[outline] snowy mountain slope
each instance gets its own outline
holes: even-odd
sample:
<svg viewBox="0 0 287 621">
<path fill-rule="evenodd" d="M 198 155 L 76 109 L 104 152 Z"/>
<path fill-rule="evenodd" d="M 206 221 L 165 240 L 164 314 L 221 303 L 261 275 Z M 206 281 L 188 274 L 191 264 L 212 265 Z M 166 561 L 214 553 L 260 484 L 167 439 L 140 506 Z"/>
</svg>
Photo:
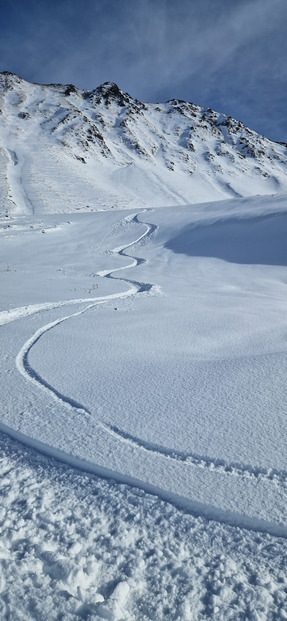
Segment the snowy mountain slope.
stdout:
<svg viewBox="0 0 287 621">
<path fill-rule="evenodd" d="M 272 142 L 250 130 L 241 123 L 224 115 L 183 101 L 173 100 L 163 104 L 144 104 L 124 93 L 114 84 L 106 83 L 92 91 L 81 91 L 72 86 L 31 84 L 12 74 L 5 72 L 0 75 L 0 184 L 5 190 L 0 209 L 10 212 L 44 213 L 113 208 L 137 207 L 139 194 L 142 206 L 159 206 L 192 203 L 238 196 L 287 192 L 287 157 L 286 145 Z"/>
<path fill-rule="evenodd" d="M 171 621 L 286 618 L 286 488 L 286 348 L 287 224 L 286 145 L 274 144 L 225 116 L 180 101 L 157 105 L 141 104 L 108 82 L 91 93 L 60 85 L 43 86 L 28 84 L 16 76 L 1 73 L 0 158 L 0 330 L 1 341 L 0 486 L 0 615 L 3 620 L 42 620 L 44 610 L 49 619 L 108 619 L 112 621 Z"/>
</svg>

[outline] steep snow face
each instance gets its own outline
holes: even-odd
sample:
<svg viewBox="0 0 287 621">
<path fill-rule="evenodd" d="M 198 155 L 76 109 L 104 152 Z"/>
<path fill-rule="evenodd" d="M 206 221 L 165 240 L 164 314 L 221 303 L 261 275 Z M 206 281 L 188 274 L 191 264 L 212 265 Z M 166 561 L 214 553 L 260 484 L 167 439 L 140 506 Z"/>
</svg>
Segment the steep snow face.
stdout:
<svg viewBox="0 0 287 621">
<path fill-rule="evenodd" d="M 287 192 L 287 155 L 286 145 L 272 142 L 245 127 L 242 123 L 224 115 L 183 101 L 173 100 L 163 104 L 143 104 L 122 91 L 114 84 L 108 82 L 92 91 L 80 91 L 72 85 L 45 85 L 31 84 L 12 74 L 5 72 L 0 75 L 0 183 L 4 190 L 0 208 L 1 213 L 49 213 L 99 209 L 138 207 L 138 195 L 142 206 L 162 206 L 200 202 L 238 196 Z"/>
</svg>

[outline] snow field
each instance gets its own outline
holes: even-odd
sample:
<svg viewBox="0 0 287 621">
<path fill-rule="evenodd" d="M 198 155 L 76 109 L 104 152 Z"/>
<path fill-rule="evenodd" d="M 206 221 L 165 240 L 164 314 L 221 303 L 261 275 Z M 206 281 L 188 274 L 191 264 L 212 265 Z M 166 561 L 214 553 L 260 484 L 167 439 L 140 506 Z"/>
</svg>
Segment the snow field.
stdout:
<svg viewBox="0 0 287 621">
<path fill-rule="evenodd" d="M 0 553 L 1 575 L 1 619 L 40 621 L 44 616 L 52 621 L 62 618 L 68 621 L 77 619 L 142 620 L 164 619 L 182 621 L 216 619 L 221 621 L 240 619 L 287 619 L 286 540 L 228 526 L 186 514 L 152 496 L 135 489 L 84 474 L 46 458 L 1 434 L 0 438 L 1 458 L 1 534 Z"/>
<path fill-rule="evenodd" d="M 3 354 L 2 414 L 1 431 L 22 442 L 22 446 L 3 435 L 3 539 L 3 600 L 3 619 L 42 619 L 44 600 L 48 618 L 143 619 L 286 619 L 283 551 L 286 537 L 285 366 L 286 354 L 286 248 L 278 233 L 285 228 L 286 199 L 273 197 L 195 206 L 123 213 L 117 212 L 35 217 L 17 216 L 1 231 L 0 272 L 3 293 L 0 317 Z M 50 460 L 52 456 L 79 468 L 75 471 Z M 252 260 L 246 265 L 244 259 L 247 249 Z"/>
<path fill-rule="evenodd" d="M 28 382 L 24 382 L 19 413 L 15 411 L 7 384 L 8 413 L 4 422 L 9 425 L 12 410 L 17 430 L 60 453 L 65 460 L 72 451 L 72 457 L 94 472 L 108 472 L 119 481 L 133 482 L 179 505 L 222 521 L 264 530 L 273 534 L 286 535 L 285 512 L 286 471 L 284 434 L 286 402 L 285 379 L 286 283 L 284 265 L 265 266 L 226 262 L 215 258 L 193 257 L 172 252 L 164 246 L 172 244 L 173 223 L 188 219 L 187 232 L 194 219 L 190 210 L 177 208 L 176 216 L 171 209 L 145 213 L 136 218 L 132 214 L 121 219 L 105 242 L 113 251 L 100 257 L 110 268 L 96 271 L 100 276 L 98 297 L 89 300 L 93 304 L 43 323 L 41 316 L 33 320 L 33 333 L 18 350 L 17 367 Z M 218 205 L 219 210 L 226 208 L 224 222 L 249 226 L 251 239 L 264 252 L 261 229 L 258 237 L 256 226 L 281 226 L 285 215 L 233 220 L 239 205 L 237 201 Z M 201 235 L 201 248 L 204 255 L 204 231 L 209 245 L 209 231 L 219 226 L 214 221 L 214 208 L 210 205 L 210 219 L 201 229 L 198 223 L 188 236 Z M 102 281 L 127 288 L 104 305 L 100 290 Z M 83 217 L 89 221 L 89 234 L 95 240 L 96 230 L 91 223 L 105 219 L 104 213 Z M 44 395 L 48 414 L 45 425 L 39 418 Z M 282 202 L 269 200 L 264 213 L 269 213 L 273 204 L 282 210 Z M 62 252 L 68 256 L 71 239 L 67 238 Z M 58 403 L 61 413 L 55 419 L 53 400 Z M 140 223 L 139 218 L 154 222 L 153 227 Z M 153 283 L 161 288 L 146 289 L 146 283 Z M 97 246 L 94 242 L 94 261 L 98 261 Z M 13 383 L 17 374 L 16 368 L 9 380 Z M 239 236 L 237 250 L 242 247 Z M 35 417 L 40 423 L 34 428 Z M 118 260 L 123 268 L 115 267 Z"/>
</svg>

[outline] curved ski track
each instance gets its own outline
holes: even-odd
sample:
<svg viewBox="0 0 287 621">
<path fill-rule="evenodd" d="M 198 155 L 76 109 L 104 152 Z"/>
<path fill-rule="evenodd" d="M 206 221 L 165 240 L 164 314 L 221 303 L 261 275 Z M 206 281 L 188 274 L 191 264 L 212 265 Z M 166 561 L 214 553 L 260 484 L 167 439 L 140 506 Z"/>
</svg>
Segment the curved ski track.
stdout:
<svg viewBox="0 0 287 621">
<path fill-rule="evenodd" d="M 157 227 L 151 224 L 146 224 L 147 230 L 136 240 L 126 245 L 111 251 L 111 252 L 132 258 L 134 259 L 132 264 L 122 268 L 118 268 L 105 272 L 98 272 L 98 275 L 108 278 L 113 278 L 118 279 L 129 284 L 130 288 L 126 292 L 94 298 L 79 299 L 75 299 L 63 302 L 41 304 L 29 307 L 25 307 L 14 309 L 9 312 L 4 310 L 5 315 L 2 318 L 0 313 L 0 325 L 12 320 L 38 312 L 65 305 L 92 302 L 86 308 L 51 322 L 43 326 L 34 333 L 31 338 L 26 341 L 16 357 L 16 366 L 20 374 L 27 380 L 35 384 L 42 389 L 46 391 L 55 398 L 74 410 L 78 410 L 82 414 L 89 415 L 92 413 L 81 404 L 61 393 L 52 386 L 33 369 L 29 362 L 29 353 L 34 345 L 38 342 L 41 337 L 53 328 L 67 320 L 82 314 L 109 300 L 120 299 L 133 295 L 137 293 L 148 292 L 155 288 L 152 284 L 137 282 L 132 280 L 114 277 L 112 276 L 113 272 L 129 268 L 132 266 L 141 264 L 146 261 L 145 259 L 133 257 L 123 252 L 129 247 L 135 244 L 145 237 L 149 236 L 155 231 Z M 137 215 L 133 217 L 128 216 L 125 220 L 130 222 L 134 221 L 141 224 L 145 224 L 138 222 Z"/>
<path fill-rule="evenodd" d="M 114 273 L 145 263 L 145 259 L 128 254 L 127 249 L 135 245 L 143 239 L 153 234 L 158 227 L 152 224 L 141 222 L 137 215 L 125 217 L 126 222 L 146 225 L 146 231 L 134 241 L 109 251 L 133 259 L 132 263 L 126 266 L 109 270 L 104 270 L 97 273 L 101 277 L 117 279 L 130 285 L 129 291 L 95 298 L 75 299 L 59 302 L 25 306 L 0 313 L 0 325 L 13 321 L 44 310 L 48 310 L 66 305 L 74 305 L 83 303 L 92 302 L 83 309 L 49 323 L 40 328 L 23 346 L 16 357 L 16 367 L 25 379 L 35 384 L 74 411 L 77 410 L 80 415 L 88 416 L 92 413 L 81 404 L 62 394 L 52 386 L 33 369 L 29 362 L 29 353 L 33 347 L 45 333 L 67 320 L 80 315 L 110 300 L 122 298 L 157 289 L 155 285 L 115 276 Z M 269 533 L 274 536 L 287 537 L 287 527 L 235 514 L 227 515 L 217 507 L 210 507 L 197 502 L 186 499 L 129 476 L 68 455 L 41 442 L 11 429 L 4 424 L 0 424 L 0 430 L 47 455 L 84 470 L 106 478 L 111 478 L 119 482 L 142 488 L 146 492 L 154 494 L 180 507 L 213 520 L 254 530 L 258 530 Z M 234 476 L 261 479 L 280 483 L 284 488 L 287 484 L 287 471 L 270 468 L 255 467 L 247 464 L 240 464 L 179 451 L 167 448 L 138 438 L 113 426 L 108 425 L 103 422 L 97 422 L 98 426 L 121 442 L 125 442 L 143 451 L 151 452 L 172 460 L 183 462 L 190 467 L 203 468 Z"/>
<path fill-rule="evenodd" d="M 287 488 L 287 471 L 271 468 L 256 467 L 246 464 L 241 464 L 234 462 L 227 462 L 222 459 L 217 459 L 199 455 L 195 453 L 189 452 L 179 451 L 161 446 L 151 442 L 145 441 L 119 429 L 118 427 L 105 424 L 105 426 L 111 435 L 119 436 L 129 444 L 140 447 L 141 449 L 161 455 L 173 460 L 183 462 L 187 465 L 194 466 L 201 468 L 206 468 L 215 471 L 236 476 L 242 476 L 250 478 L 261 479 L 283 483 Z"/>
</svg>

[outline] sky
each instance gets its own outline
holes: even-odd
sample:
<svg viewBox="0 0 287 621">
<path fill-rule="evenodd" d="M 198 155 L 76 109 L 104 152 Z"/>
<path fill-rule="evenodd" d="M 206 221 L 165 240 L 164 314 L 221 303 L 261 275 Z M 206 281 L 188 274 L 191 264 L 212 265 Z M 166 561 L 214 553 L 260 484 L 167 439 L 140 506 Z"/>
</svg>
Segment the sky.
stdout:
<svg viewBox="0 0 287 621">
<path fill-rule="evenodd" d="M 121 89 L 144 102 L 160 102 L 174 98 L 183 99 L 230 115 L 257 131 L 274 140 L 287 142 L 287 123 L 286 106 L 287 82 L 287 0 L 0 0 L 0 71 L 10 71 L 31 82 L 75 84 L 78 88 L 91 90 L 106 81 L 116 82 Z"/>
</svg>

